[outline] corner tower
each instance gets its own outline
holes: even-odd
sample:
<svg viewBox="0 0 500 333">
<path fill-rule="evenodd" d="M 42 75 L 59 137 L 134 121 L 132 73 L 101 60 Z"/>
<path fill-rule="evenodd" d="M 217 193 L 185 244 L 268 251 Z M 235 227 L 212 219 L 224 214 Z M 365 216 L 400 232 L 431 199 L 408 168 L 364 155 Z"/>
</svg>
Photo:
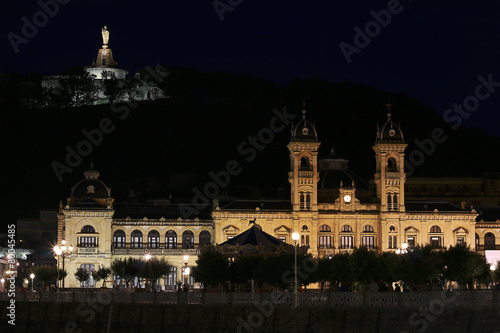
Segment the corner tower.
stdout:
<svg viewBox="0 0 500 333">
<path fill-rule="evenodd" d="M 377 195 L 380 200 L 382 212 L 405 212 L 404 187 L 406 176 L 404 169 L 404 161 L 405 149 L 407 145 L 404 140 L 403 134 L 399 126 L 392 121 L 390 112 L 392 105 L 388 105 L 389 109 L 388 118 L 384 125 L 377 129 L 377 135 L 375 144 L 373 148 L 376 156 L 376 167 L 375 180 L 377 191 Z"/>
<path fill-rule="evenodd" d="M 319 179 L 318 167 L 317 164 L 318 150 L 320 143 L 318 139 L 316 130 L 314 125 L 306 119 L 305 103 L 303 103 L 302 118 L 296 126 L 292 126 L 291 142 L 287 146 L 290 152 L 290 164 L 289 181 L 291 185 L 291 200 L 294 212 L 305 211 L 318 212 L 318 195 L 317 186 Z"/>
</svg>

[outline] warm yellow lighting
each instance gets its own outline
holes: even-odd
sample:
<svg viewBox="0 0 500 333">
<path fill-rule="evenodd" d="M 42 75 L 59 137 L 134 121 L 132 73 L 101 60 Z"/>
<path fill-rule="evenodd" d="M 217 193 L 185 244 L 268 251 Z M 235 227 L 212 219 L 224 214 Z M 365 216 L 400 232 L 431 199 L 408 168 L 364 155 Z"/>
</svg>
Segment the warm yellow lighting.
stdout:
<svg viewBox="0 0 500 333">
<path fill-rule="evenodd" d="M 189 258 L 189 256 L 188 255 L 184 255 L 184 257 L 183 257 L 185 262 L 187 262 Z"/>
<path fill-rule="evenodd" d="M 31 273 L 30 276 L 31 279 L 34 279 L 35 275 L 34 273 Z"/>
<path fill-rule="evenodd" d="M 149 254 L 145 254 L 145 260 L 148 261 L 151 259 L 151 255 Z"/>
<path fill-rule="evenodd" d="M 292 240 L 297 241 L 299 240 L 300 236 L 297 232 L 294 232 L 292 235 Z"/>
<path fill-rule="evenodd" d="M 189 275 L 190 273 L 190 268 L 188 267 L 186 267 L 184 271 L 184 275 Z"/>
<path fill-rule="evenodd" d="M 490 268 L 491 271 L 495 271 L 496 269 L 496 265 L 491 265 Z"/>
<path fill-rule="evenodd" d="M 66 241 L 65 240 L 61 240 L 63 241 L 61 242 L 64 247 L 66 243 Z"/>
</svg>

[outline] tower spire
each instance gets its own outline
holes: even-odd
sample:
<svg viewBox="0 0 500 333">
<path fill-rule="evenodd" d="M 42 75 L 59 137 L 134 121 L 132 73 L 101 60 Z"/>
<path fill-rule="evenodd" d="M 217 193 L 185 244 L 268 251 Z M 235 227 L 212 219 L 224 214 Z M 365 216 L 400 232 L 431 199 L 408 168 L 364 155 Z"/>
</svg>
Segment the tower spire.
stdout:
<svg viewBox="0 0 500 333">
<path fill-rule="evenodd" d="M 385 105 L 385 106 L 387 109 L 387 115 L 389 120 L 391 120 L 392 111 L 393 107 L 393 105 L 390 101 L 390 94 L 388 94 L 387 98 L 388 102 Z"/>
</svg>

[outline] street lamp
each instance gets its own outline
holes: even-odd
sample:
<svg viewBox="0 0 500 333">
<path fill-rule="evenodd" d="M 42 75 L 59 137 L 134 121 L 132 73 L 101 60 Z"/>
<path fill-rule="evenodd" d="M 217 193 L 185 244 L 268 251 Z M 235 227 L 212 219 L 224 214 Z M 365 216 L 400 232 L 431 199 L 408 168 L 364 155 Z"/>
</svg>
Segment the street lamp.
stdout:
<svg viewBox="0 0 500 333">
<path fill-rule="evenodd" d="M 188 291 L 189 286 L 188 284 L 188 280 L 190 272 L 190 268 L 188 266 L 188 261 L 189 257 L 188 255 L 184 255 L 184 257 L 185 265 L 183 274 L 184 280 L 184 290 L 187 291 Z"/>
<path fill-rule="evenodd" d="M 496 265 L 490 265 L 490 269 L 492 281 L 492 285 L 491 287 L 493 291 L 494 285 L 494 277 L 493 279 L 494 272 L 496 269 Z"/>
<path fill-rule="evenodd" d="M 294 242 L 294 252 L 295 256 L 294 275 L 294 307 L 297 307 L 298 299 L 298 290 L 297 271 L 297 244 L 300 237 L 300 235 L 296 232 L 295 231 L 292 235 L 292 239 Z"/>
<path fill-rule="evenodd" d="M 148 261 L 151 259 L 151 254 L 147 253 L 146 255 L 145 253 L 145 260 Z"/>
<path fill-rule="evenodd" d="M 58 258 L 57 261 L 57 282 L 58 286 L 57 290 L 59 291 L 59 283 L 60 285 L 59 278 L 59 273 L 60 257 L 62 257 L 63 261 L 62 260 L 63 266 L 63 271 L 65 270 L 64 265 L 65 267 L 65 257 L 69 255 L 70 255 L 73 250 L 73 246 L 71 244 L 68 249 L 66 246 L 66 242 L 67 241 L 63 240 L 61 242 L 62 246 L 60 248 L 57 244 L 54 248 L 54 251 Z M 64 279 L 62 279 L 62 288 L 64 288 Z"/>
<path fill-rule="evenodd" d="M 33 282 L 35 275 L 36 274 L 32 273 L 31 272 L 30 277 L 32 281 L 32 286 L 31 284 L 32 293 L 34 291 L 33 288 Z"/>
<path fill-rule="evenodd" d="M 401 248 L 399 248 L 396 250 L 396 254 L 404 254 L 408 252 L 408 244 L 406 243 L 402 243 Z"/>
</svg>

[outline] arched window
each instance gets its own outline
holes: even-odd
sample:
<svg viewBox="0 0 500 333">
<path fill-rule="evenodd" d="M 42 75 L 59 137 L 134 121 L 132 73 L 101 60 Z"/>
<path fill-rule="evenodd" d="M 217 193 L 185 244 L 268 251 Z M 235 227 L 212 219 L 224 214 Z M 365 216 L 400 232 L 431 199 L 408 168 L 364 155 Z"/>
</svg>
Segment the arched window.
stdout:
<svg viewBox="0 0 500 333">
<path fill-rule="evenodd" d="M 92 248 L 97 247 L 97 237 L 93 236 L 80 236 L 79 238 L 78 247 Z M 83 234 L 96 234 L 95 228 L 93 226 L 89 225 L 85 225 L 81 230 L 82 235 Z"/>
<path fill-rule="evenodd" d="M 85 225 L 81 230 L 81 233 L 96 233 L 95 228 L 93 226 L 89 225 Z"/>
<path fill-rule="evenodd" d="M 351 226 L 347 225 L 345 225 L 341 228 L 341 232 L 352 232 L 352 230 Z"/>
<path fill-rule="evenodd" d="M 442 246 L 442 241 L 441 236 L 431 236 L 430 239 L 430 243 L 432 247 L 439 248 Z M 437 233 L 441 233 L 441 231 L 440 227 L 435 225 L 436 226 L 432 226 L 430 230 L 430 233 L 436 234 Z"/>
<path fill-rule="evenodd" d="M 300 192 L 300 209 L 303 210 L 310 210 L 311 206 L 311 194 L 308 192 Z"/>
<path fill-rule="evenodd" d="M 495 250 L 495 236 L 490 232 L 489 232 L 485 234 L 484 238 L 485 250 Z"/>
<path fill-rule="evenodd" d="M 125 232 L 122 230 L 118 230 L 114 232 L 113 239 L 113 247 L 118 249 L 123 248 L 125 248 L 126 240 Z"/>
<path fill-rule="evenodd" d="M 333 239 L 332 241 L 333 236 L 331 234 L 329 235 L 326 233 L 331 233 L 331 227 L 325 224 L 324 224 L 322 225 L 321 225 L 319 230 L 321 234 L 318 239 L 318 248 L 323 249 L 333 248 Z"/>
<path fill-rule="evenodd" d="M 101 62 L 102 66 L 105 66 L 106 64 L 106 58 L 103 57 Z"/>
<path fill-rule="evenodd" d="M 186 230 L 182 235 L 182 248 L 185 249 L 193 249 L 194 247 L 194 235 L 192 231 Z"/>
<path fill-rule="evenodd" d="M 153 230 L 148 233 L 148 248 L 153 249 L 159 248 L 160 236 L 159 232 L 155 230 Z"/>
<path fill-rule="evenodd" d="M 320 230 L 320 232 L 331 232 L 331 230 L 330 226 L 329 226 L 325 224 L 323 225 L 321 225 Z"/>
<path fill-rule="evenodd" d="M 362 236 L 362 246 L 363 246 L 369 249 L 373 249 L 375 246 L 375 237 L 373 236 Z M 374 232 L 374 228 L 372 226 L 368 225 L 366 225 L 365 227 L 364 225 L 363 232 L 366 233 L 372 233 Z"/>
<path fill-rule="evenodd" d="M 305 225 L 303 225 L 302 230 L 303 231 L 308 231 L 308 227 Z"/>
<path fill-rule="evenodd" d="M 143 244 L 143 236 L 142 232 L 138 230 L 134 230 L 131 234 L 131 248 L 136 248 L 134 249 L 142 248 Z"/>
<path fill-rule="evenodd" d="M 391 157 L 387 161 L 387 172 L 397 172 L 398 170 L 397 163 L 395 159 Z"/>
<path fill-rule="evenodd" d="M 475 237 L 475 242 L 476 250 L 480 249 L 479 248 L 479 243 L 480 239 L 478 234 L 476 232 Z"/>
<path fill-rule="evenodd" d="M 430 230 L 430 233 L 441 233 L 441 230 L 439 226 L 432 226 Z"/>
<path fill-rule="evenodd" d="M 166 234 L 166 248 L 169 249 L 175 249 L 177 246 L 177 235 L 175 231 L 171 230 L 168 230 Z"/>
<path fill-rule="evenodd" d="M 199 236 L 199 241 L 200 245 L 206 245 L 211 243 L 211 233 L 205 230 L 203 232 L 202 230 Z"/>
<path fill-rule="evenodd" d="M 300 166 L 299 170 L 302 171 L 310 171 L 312 170 L 309 159 L 308 157 L 302 157 L 300 160 Z"/>
<path fill-rule="evenodd" d="M 353 236 L 349 235 L 342 235 L 341 238 L 341 248 L 344 249 L 352 249 L 354 245 L 353 242 Z M 350 233 L 352 233 L 352 229 L 351 226 L 347 225 L 343 225 L 341 229 L 341 232 Z"/>
<path fill-rule="evenodd" d="M 367 225 L 363 228 L 363 232 L 374 232 L 374 228 L 372 226 L 368 225 Z"/>
</svg>

